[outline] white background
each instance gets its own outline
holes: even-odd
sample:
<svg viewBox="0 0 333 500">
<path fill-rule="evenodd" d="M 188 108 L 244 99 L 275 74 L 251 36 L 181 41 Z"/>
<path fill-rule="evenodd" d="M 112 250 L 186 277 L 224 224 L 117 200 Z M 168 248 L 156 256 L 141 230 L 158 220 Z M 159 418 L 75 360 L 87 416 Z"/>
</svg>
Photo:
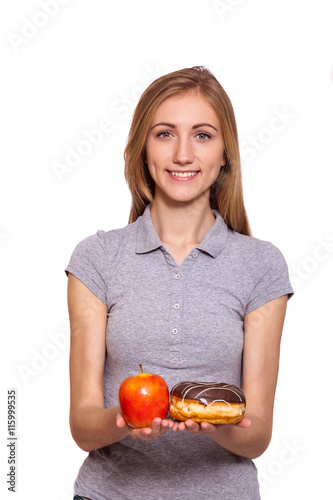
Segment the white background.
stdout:
<svg viewBox="0 0 333 500">
<path fill-rule="evenodd" d="M 245 201 L 254 235 L 278 245 L 287 260 L 296 294 L 289 303 L 284 329 L 273 436 L 269 449 L 256 462 L 259 470 L 263 499 L 328 498 L 331 493 L 331 468 L 324 454 L 332 448 L 331 417 L 331 366 L 333 238 L 331 185 L 333 100 L 332 3 L 328 0 L 228 0 L 219 2 L 198 0 L 141 1 L 71 0 L 1 2 L 1 153 L 0 208 L 1 351 L 0 498 L 70 500 L 76 473 L 86 454 L 77 448 L 69 432 L 68 327 L 65 268 L 75 244 L 96 230 L 123 227 L 128 221 L 130 198 L 123 176 L 123 152 L 132 113 L 140 93 L 154 78 L 179 68 L 205 64 L 221 82 L 234 105 L 241 143 Z M 17 494 L 7 492 L 7 388 L 17 390 Z M 86 134 L 102 124 L 110 126 L 98 144 L 82 147 Z M 66 156 L 75 149 L 82 153 L 61 175 L 54 165 L 66 164 Z"/>
</svg>

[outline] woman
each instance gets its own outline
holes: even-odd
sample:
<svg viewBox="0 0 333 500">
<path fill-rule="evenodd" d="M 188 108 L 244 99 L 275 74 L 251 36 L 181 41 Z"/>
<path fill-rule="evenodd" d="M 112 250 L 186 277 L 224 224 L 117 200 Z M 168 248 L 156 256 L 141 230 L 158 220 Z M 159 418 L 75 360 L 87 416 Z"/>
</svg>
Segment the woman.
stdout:
<svg viewBox="0 0 333 500">
<path fill-rule="evenodd" d="M 85 239 L 77 246 L 66 269 L 68 276 L 68 299 L 71 328 L 70 374 L 71 378 L 70 424 L 73 437 L 79 447 L 90 453 L 79 471 L 74 490 L 75 496 L 95 500 L 120 499 L 178 499 L 189 498 L 255 500 L 260 498 L 256 469 L 252 461 L 266 450 L 271 438 L 274 399 L 278 370 L 280 342 L 287 302 L 292 293 L 284 258 L 275 246 L 251 236 L 243 201 L 237 131 L 232 105 L 220 84 L 209 71 L 200 66 L 174 72 L 158 79 L 144 92 L 135 110 L 125 153 L 125 176 L 132 194 L 132 204 L 129 223 L 125 228 L 95 234 Z M 139 362 L 143 364 L 145 371 L 161 375 L 170 387 L 183 380 L 220 381 L 242 386 L 247 402 L 246 417 L 239 424 L 220 426 L 189 421 L 178 423 L 169 418 L 155 419 L 149 428 L 133 429 L 127 426 L 120 413 L 117 398 L 119 385 L 125 377 L 137 374 Z"/>
</svg>

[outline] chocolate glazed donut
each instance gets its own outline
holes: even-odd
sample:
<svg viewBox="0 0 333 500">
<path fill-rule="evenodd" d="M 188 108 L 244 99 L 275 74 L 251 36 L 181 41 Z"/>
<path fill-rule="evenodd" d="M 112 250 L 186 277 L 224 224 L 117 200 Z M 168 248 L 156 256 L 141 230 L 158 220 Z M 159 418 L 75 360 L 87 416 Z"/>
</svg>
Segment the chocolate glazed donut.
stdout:
<svg viewBox="0 0 333 500">
<path fill-rule="evenodd" d="M 228 424 L 240 422 L 243 418 L 245 413 L 246 402 L 244 393 L 239 387 L 225 383 L 197 382 L 183 381 L 175 385 L 170 392 L 170 398 L 169 412 L 172 417 L 177 420 L 184 421 L 190 419 L 198 423 L 205 422 L 216 424 Z"/>
</svg>

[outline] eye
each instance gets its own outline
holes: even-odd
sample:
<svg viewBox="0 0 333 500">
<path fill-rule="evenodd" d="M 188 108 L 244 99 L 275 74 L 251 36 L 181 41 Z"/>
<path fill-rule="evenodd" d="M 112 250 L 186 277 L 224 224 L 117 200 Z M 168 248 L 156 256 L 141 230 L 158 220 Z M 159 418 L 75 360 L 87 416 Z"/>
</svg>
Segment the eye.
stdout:
<svg viewBox="0 0 333 500">
<path fill-rule="evenodd" d="M 199 132 L 196 136 L 200 140 L 207 140 L 211 138 L 211 135 L 207 133 L 203 132 Z"/>
<path fill-rule="evenodd" d="M 171 137 L 172 136 L 171 132 L 167 131 L 163 131 L 159 132 L 156 136 L 156 137 L 167 138 Z"/>
</svg>

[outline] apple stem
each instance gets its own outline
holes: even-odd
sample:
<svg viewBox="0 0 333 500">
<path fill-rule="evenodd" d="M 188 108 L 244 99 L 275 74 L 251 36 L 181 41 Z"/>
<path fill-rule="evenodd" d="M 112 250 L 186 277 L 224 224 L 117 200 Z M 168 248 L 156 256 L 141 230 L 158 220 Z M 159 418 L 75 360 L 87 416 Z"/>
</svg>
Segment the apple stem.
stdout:
<svg viewBox="0 0 333 500">
<path fill-rule="evenodd" d="M 143 374 L 142 364 L 139 364 L 141 370 L 141 374 Z"/>
</svg>

